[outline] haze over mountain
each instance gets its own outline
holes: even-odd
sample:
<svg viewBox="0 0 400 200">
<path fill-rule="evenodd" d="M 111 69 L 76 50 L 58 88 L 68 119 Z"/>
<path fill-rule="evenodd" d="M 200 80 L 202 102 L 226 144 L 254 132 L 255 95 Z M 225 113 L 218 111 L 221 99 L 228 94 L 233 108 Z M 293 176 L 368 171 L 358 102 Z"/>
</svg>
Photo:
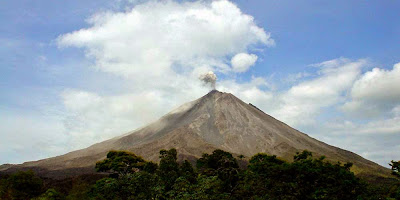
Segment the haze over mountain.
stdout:
<svg viewBox="0 0 400 200">
<path fill-rule="evenodd" d="M 133 152 L 149 160 L 158 161 L 159 151 L 163 149 L 176 148 L 181 159 L 194 159 L 199 157 L 204 153 L 208 153 L 216 149 L 221 149 L 237 155 L 243 155 L 249 158 L 254 154 L 262 152 L 280 157 L 290 161 L 296 152 L 306 149 L 313 152 L 315 156 L 325 155 L 329 161 L 354 162 L 352 169 L 356 174 L 371 174 L 384 176 L 388 174 L 389 170 L 354 153 L 324 143 L 310 137 L 290 127 L 284 123 L 270 116 L 251 104 L 247 104 L 231 94 L 213 90 L 206 95 L 194 101 L 185 104 L 170 112 L 158 120 L 142 128 L 103 142 L 95 144 L 87 148 L 51 158 L 31 162 L 27 162 L 20 165 L 8 165 L 0 167 L 0 170 L 7 172 L 28 168 L 33 169 L 44 176 L 53 177 L 63 177 L 93 172 L 96 161 L 104 159 L 109 150 L 125 150 Z"/>
</svg>

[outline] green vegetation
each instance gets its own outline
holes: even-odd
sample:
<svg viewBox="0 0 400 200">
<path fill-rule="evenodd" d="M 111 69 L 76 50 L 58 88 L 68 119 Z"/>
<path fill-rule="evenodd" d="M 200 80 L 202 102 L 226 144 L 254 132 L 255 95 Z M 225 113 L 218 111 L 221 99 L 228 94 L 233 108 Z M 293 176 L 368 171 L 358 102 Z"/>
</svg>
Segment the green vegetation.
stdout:
<svg viewBox="0 0 400 200">
<path fill-rule="evenodd" d="M 398 162 L 392 160 L 390 164 L 389 164 L 392 168 L 392 174 L 398 177 L 399 179 L 400 177 L 400 161 L 396 161 Z M 391 193 L 392 193 L 391 197 L 394 197 L 391 199 L 400 199 L 400 186 L 399 186 L 400 184 L 398 184 L 397 187 L 392 187 L 391 190 L 392 190 Z"/>
<path fill-rule="evenodd" d="M 392 168 L 392 174 L 398 177 L 400 177 L 400 161 L 395 162 L 395 161 L 392 160 L 390 164 L 389 164 Z"/>
<path fill-rule="evenodd" d="M 47 191 L 38 197 L 33 199 L 34 200 L 62 200 L 64 199 L 63 195 L 54 189 L 48 189 Z"/>
<path fill-rule="evenodd" d="M 106 172 L 107 177 L 74 180 L 63 184 L 44 184 L 43 180 L 36 176 L 32 171 L 20 172 L 0 178 L 0 199 L 21 200 L 29 199 L 38 200 L 73 200 L 77 199 L 106 200 L 165 199 L 195 200 L 212 199 L 220 200 L 231 199 L 238 200 L 243 199 L 300 200 L 316 199 L 325 200 L 339 200 L 400 199 L 400 180 L 384 187 L 368 184 L 358 178 L 350 171 L 352 163 L 331 163 L 325 160 L 325 157 L 313 158 L 311 152 L 305 151 L 295 154 L 293 162 L 289 163 L 274 156 L 261 153 L 250 158 L 247 167 L 239 167 L 238 161 L 231 153 L 220 150 L 216 150 L 210 154 L 205 154 L 196 161 L 190 162 L 186 160 L 179 163 L 176 149 L 160 150 L 160 160 L 159 164 L 147 161 L 131 152 L 121 151 L 109 151 L 106 159 L 96 163 L 96 170 L 100 172 Z M 399 162 L 391 161 L 394 177 L 400 177 L 399 170 Z M 237 156 L 242 162 L 245 156 Z"/>
<path fill-rule="evenodd" d="M 20 171 L 16 173 L 11 175 L 5 179 L 1 179 L 0 184 L 0 199 L 19 199 L 23 200 L 26 199 L 30 199 L 39 196 L 43 191 L 43 181 L 39 177 L 35 175 L 33 171 Z"/>
<path fill-rule="evenodd" d="M 155 171 L 157 167 L 157 164 L 150 162 L 145 161 L 142 157 L 136 155 L 130 152 L 122 151 L 111 151 L 107 154 L 107 158 L 103 161 L 97 162 L 95 167 L 98 172 L 108 172 L 117 174 L 119 176 L 125 176 L 132 173 L 144 170 L 151 173 Z"/>
</svg>

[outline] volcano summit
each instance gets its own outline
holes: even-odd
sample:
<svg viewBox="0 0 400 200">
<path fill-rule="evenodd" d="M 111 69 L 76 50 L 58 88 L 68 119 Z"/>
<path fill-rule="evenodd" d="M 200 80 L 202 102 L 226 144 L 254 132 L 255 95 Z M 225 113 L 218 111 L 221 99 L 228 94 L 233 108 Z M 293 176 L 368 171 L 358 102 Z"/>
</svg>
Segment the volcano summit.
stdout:
<svg viewBox="0 0 400 200">
<path fill-rule="evenodd" d="M 95 144 L 87 148 L 75 151 L 56 157 L 10 166 L 3 166 L 2 172 L 10 172 L 22 169 L 32 169 L 43 176 L 58 178 L 94 172 L 94 166 L 97 161 L 104 159 L 109 150 L 125 150 L 133 152 L 148 160 L 158 161 L 159 151 L 163 149 L 176 148 L 180 159 L 188 159 L 192 160 L 200 157 L 204 153 L 209 153 L 216 149 L 221 149 L 237 155 L 243 155 L 248 158 L 257 153 L 266 153 L 272 155 L 276 155 L 280 158 L 291 161 L 295 153 L 306 149 L 312 152 L 317 156 L 325 155 L 328 160 L 334 162 L 351 162 L 355 165 L 351 169 L 357 174 L 385 176 L 390 173 L 389 170 L 356 154 L 327 144 L 314 139 L 303 133 L 298 131 L 270 116 L 251 104 L 247 104 L 231 94 L 213 90 L 206 95 L 194 101 L 185 104 L 170 112 L 156 121 L 142 128 L 100 143 Z"/>
</svg>

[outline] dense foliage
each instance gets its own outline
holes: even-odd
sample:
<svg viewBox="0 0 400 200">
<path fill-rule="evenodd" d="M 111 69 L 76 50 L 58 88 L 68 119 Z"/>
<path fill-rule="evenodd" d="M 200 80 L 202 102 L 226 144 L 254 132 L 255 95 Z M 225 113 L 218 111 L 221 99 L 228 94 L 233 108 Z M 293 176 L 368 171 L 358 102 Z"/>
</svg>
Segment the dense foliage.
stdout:
<svg viewBox="0 0 400 200">
<path fill-rule="evenodd" d="M 43 181 L 31 171 L 20 171 L 6 178 L 1 179 L 0 184 L 0 199 L 30 199 L 38 196 L 42 193 L 43 189 Z"/>
<path fill-rule="evenodd" d="M 400 180 L 384 189 L 366 183 L 358 178 L 350 171 L 352 163 L 329 163 L 324 157 L 313 158 L 311 152 L 304 151 L 295 155 L 292 162 L 287 162 L 274 156 L 261 153 L 255 155 L 249 159 L 247 167 L 240 167 L 237 160 L 231 153 L 220 150 L 216 150 L 210 154 L 205 154 L 196 161 L 190 162 L 186 160 L 179 163 L 176 149 L 160 150 L 160 160 L 159 164 L 147 161 L 131 152 L 121 151 L 110 151 L 105 160 L 96 163 L 96 171 L 105 172 L 109 175 L 96 181 L 74 180 L 63 186 L 59 185 L 52 189 L 31 171 L 19 172 L 0 179 L 0 199 L 9 199 L 60 200 L 88 199 L 97 200 L 173 199 L 190 200 L 216 199 L 220 200 L 229 199 L 254 199 L 289 200 L 327 199 L 331 200 L 395 199 L 400 199 Z M 399 177 L 399 162 L 392 161 L 393 174 Z M 244 156 L 238 156 L 239 161 L 243 161 Z M 65 190 L 66 185 L 70 185 Z"/>
<path fill-rule="evenodd" d="M 136 155 L 130 152 L 122 151 L 111 151 L 107 154 L 107 158 L 101 161 L 97 162 L 95 167 L 97 171 L 102 172 L 108 172 L 115 173 L 119 176 L 124 176 L 136 172 L 143 170 L 151 172 L 154 172 L 157 167 L 155 163 L 145 161 L 142 157 Z"/>
<path fill-rule="evenodd" d="M 392 168 L 392 174 L 398 177 L 400 177 L 400 161 L 394 162 L 396 161 L 391 161 L 391 163 L 389 164 Z"/>
</svg>

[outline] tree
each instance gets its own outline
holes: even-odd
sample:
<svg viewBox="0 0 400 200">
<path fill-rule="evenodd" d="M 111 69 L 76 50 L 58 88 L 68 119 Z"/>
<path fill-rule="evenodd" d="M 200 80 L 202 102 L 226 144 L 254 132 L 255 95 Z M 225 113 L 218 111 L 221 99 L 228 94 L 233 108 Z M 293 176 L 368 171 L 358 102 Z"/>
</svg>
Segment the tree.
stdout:
<svg viewBox="0 0 400 200">
<path fill-rule="evenodd" d="M 106 200 L 124 200 L 131 199 L 129 200 L 153 199 L 157 196 L 157 192 L 156 187 L 158 182 L 156 176 L 146 172 L 143 171 L 135 173 L 126 175 L 118 178 L 105 178 L 98 181 L 96 183 L 89 192 L 89 196 L 93 199 Z"/>
<path fill-rule="evenodd" d="M 398 177 L 400 177 L 400 161 L 395 162 L 395 161 L 392 160 L 390 164 L 389 165 L 391 166 L 392 170 L 392 174 Z"/>
<path fill-rule="evenodd" d="M 78 181 L 80 182 L 75 182 L 72 187 L 70 191 L 68 192 L 68 196 L 66 196 L 66 200 L 70 200 L 85 199 L 89 199 L 89 192 L 92 186 L 93 185 L 87 184 L 89 183 Z"/>
<path fill-rule="evenodd" d="M 203 154 L 203 156 L 199 159 L 197 161 L 196 165 L 198 170 L 203 174 L 209 176 L 216 176 L 224 182 L 224 187 L 225 191 L 231 191 L 236 185 L 239 177 L 238 176 L 240 169 L 237 161 L 231 153 L 218 149 L 213 151 L 212 155 L 207 154 Z"/>
<path fill-rule="evenodd" d="M 317 159 L 312 158 L 312 153 L 308 151 L 304 151 L 294 156 L 294 162 L 289 163 L 279 159 L 275 156 L 271 156 L 266 154 L 257 154 L 250 159 L 248 169 L 241 180 L 239 188 L 236 192 L 238 196 L 248 198 L 273 199 L 340 199 L 356 199 L 364 195 L 366 188 L 358 178 L 350 171 L 351 163 L 347 163 L 343 165 L 340 163 L 333 164 L 329 162 L 325 161 L 325 157 L 321 157 Z"/>
<path fill-rule="evenodd" d="M 199 176 L 197 181 L 198 183 L 195 187 L 193 193 L 191 200 L 192 199 L 201 200 L 205 199 L 216 200 L 225 200 L 229 199 L 230 193 L 226 192 L 224 188 L 224 181 L 219 178 L 216 176 L 206 176 L 200 175 L 202 176 Z"/>
<path fill-rule="evenodd" d="M 29 170 L 30 171 L 20 171 L 13 174 L 8 177 L 5 181 L 3 186 L 5 189 L 5 191 L 3 195 L 7 196 L 12 199 L 16 199 L 21 200 L 30 199 L 38 196 L 42 193 L 43 187 L 43 181 L 39 177 L 35 175 L 33 171 Z"/>
<path fill-rule="evenodd" d="M 157 175 L 159 176 L 162 183 L 164 187 L 165 192 L 171 190 L 173 185 L 174 185 L 176 179 L 180 176 L 179 165 L 177 162 L 177 152 L 175 148 L 168 150 L 164 150 L 164 149 L 160 151 L 160 162 L 159 167 L 157 171 Z"/>
<path fill-rule="evenodd" d="M 44 193 L 38 197 L 31 200 L 60 200 L 64 199 L 64 198 L 62 194 L 58 192 L 54 189 L 50 188 L 52 189 L 49 189 Z"/>
<path fill-rule="evenodd" d="M 197 175 L 192 165 L 189 161 L 186 160 L 181 164 L 180 169 L 180 176 L 187 180 L 188 181 L 192 184 L 196 182 Z"/>
<path fill-rule="evenodd" d="M 252 171 L 261 174 L 267 172 L 271 169 L 267 169 L 274 166 L 278 166 L 283 164 L 286 162 L 277 158 L 275 155 L 271 156 L 268 155 L 263 153 L 260 153 L 255 155 L 249 160 L 249 164 L 248 168 Z"/>
<path fill-rule="evenodd" d="M 248 169 L 242 175 L 240 183 L 238 188 L 235 192 L 235 196 L 238 196 L 243 198 L 266 199 L 289 199 L 291 198 L 286 198 L 288 193 L 290 193 L 290 183 L 286 181 L 291 179 L 283 172 L 288 171 L 289 164 L 282 160 L 278 159 L 275 155 L 271 156 L 264 153 L 260 153 L 253 156 L 249 161 Z"/>
<path fill-rule="evenodd" d="M 183 177 L 179 177 L 176 181 L 171 191 L 168 192 L 168 196 L 166 199 L 192 200 L 201 200 L 205 199 L 216 200 L 224 200 L 231 199 L 229 193 L 225 192 L 223 188 L 224 184 L 223 181 L 216 176 L 209 176 L 201 175 L 197 177 L 196 184 L 192 184 Z"/>
<path fill-rule="evenodd" d="M 290 166 L 289 170 L 293 171 L 294 173 L 293 179 L 296 183 L 293 188 L 294 194 L 297 198 L 314 199 L 356 199 L 362 195 L 366 189 L 359 178 L 355 177 L 353 173 L 350 170 L 352 163 L 345 163 L 343 166 L 339 161 L 335 164 L 325 161 L 325 157 L 323 156 L 318 159 L 313 159 L 311 152 L 304 151 L 296 156 L 295 157 L 295 161 Z"/>
<path fill-rule="evenodd" d="M 154 192 L 158 179 L 154 174 L 159 166 L 155 163 L 146 161 L 142 157 L 138 156 L 133 153 L 125 151 L 111 151 L 107 154 L 107 158 L 102 161 L 96 163 L 96 170 L 103 172 L 112 172 L 119 175 L 116 177 L 104 178 L 96 182 L 89 192 L 89 196 L 94 199 L 106 199 L 115 200 L 119 199 L 123 200 L 128 199 L 151 199 L 156 194 Z"/>
<path fill-rule="evenodd" d="M 132 173 L 137 172 L 144 169 L 152 171 L 156 168 L 156 164 L 154 163 L 149 163 L 145 161 L 142 157 L 138 156 L 133 153 L 125 151 L 111 151 L 107 154 L 107 158 L 103 160 L 96 163 L 96 170 L 100 172 L 109 172 L 116 173 L 120 176 L 123 176 Z"/>
<path fill-rule="evenodd" d="M 302 151 L 300 154 L 300 152 L 296 152 L 296 156 L 295 154 L 294 159 L 295 163 L 297 161 L 305 160 L 310 158 L 311 160 L 312 156 L 312 152 L 310 152 L 306 150 Z"/>
<path fill-rule="evenodd" d="M 222 170 L 228 168 L 237 168 L 239 167 L 237 161 L 233 156 L 231 153 L 223 151 L 224 150 L 217 149 L 216 151 L 215 149 L 211 155 L 207 154 L 203 154 L 203 156 L 199 159 L 197 161 L 196 165 L 199 170 L 203 173 L 208 173 L 208 172 L 212 173 L 216 171 Z"/>
<path fill-rule="evenodd" d="M 0 199 L 9 199 L 11 198 L 9 193 L 9 185 L 7 181 L 7 177 L 1 177 L 0 180 Z"/>
<path fill-rule="evenodd" d="M 97 199 L 105 199 L 114 200 L 121 199 L 119 200 L 132 199 L 130 200 L 153 199 L 156 195 L 156 188 L 158 181 L 156 175 L 143 171 L 131 174 L 128 174 L 117 179 L 112 180 L 109 178 L 103 179 L 97 182 L 90 194 Z"/>
<path fill-rule="evenodd" d="M 158 178 L 155 174 L 151 174 L 145 171 L 129 175 L 125 181 L 129 183 L 128 190 L 130 191 L 132 199 L 139 199 L 137 200 L 146 199 L 153 199 L 157 196 L 159 196 L 157 187 L 158 181 L 159 183 Z"/>
<path fill-rule="evenodd" d="M 143 171 L 147 172 L 152 174 L 156 172 L 158 168 L 158 164 L 150 161 L 149 161 L 145 163 L 143 169 Z"/>
<path fill-rule="evenodd" d="M 89 195 L 92 199 L 113 200 L 123 200 L 121 199 L 126 196 L 122 195 L 120 195 L 124 193 L 124 188 L 121 188 L 118 179 L 112 178 L 104 178 L 100 180 L 96 182 L 96 183 L 91 189 L 89 193 Z"/>
</svg>

